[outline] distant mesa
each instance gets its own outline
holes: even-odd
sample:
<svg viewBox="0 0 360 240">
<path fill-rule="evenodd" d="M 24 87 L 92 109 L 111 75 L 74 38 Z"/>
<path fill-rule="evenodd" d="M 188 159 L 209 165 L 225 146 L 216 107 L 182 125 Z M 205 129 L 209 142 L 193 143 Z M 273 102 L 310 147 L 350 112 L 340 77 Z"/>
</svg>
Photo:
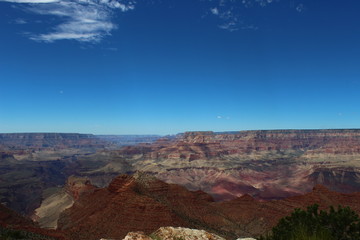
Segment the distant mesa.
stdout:
<svg viewBox="0 0 360 240">
<path fill-rule="evenodd" d="M 173 139 L 158 141 L 148 145 L 140 144 L 121 149 L 118 153 L 133 162 L 135 169 L 148 172 L 169 183 L 178 183 L 192 190 L 200 189 L 211 194 L 217 201 L 232 199 L 245 194 L 249 194 L 258 199 L 277 199 L 292 196 L 310 191 L 315 184 L 322 184 L 333 190 L 344 192 L 360 191 L 360 165 L 358 161 L 360 154 L 360 129 L 326 129 L 324 130 L 267 130 L 228 132 L 222 133 L 207 131 L 186 132 Z"/>
<path fill-rule="evenodd" d="M 64 133 L 63 133 L 10 133 L 6 134 L 0 134 L 0 148 L 11 150 L 26 149 L 32 149 L 55 148 L 63 149 L 66 148 L 97 148 L 105 146 L 104 142 L 102 142 L 93 135 L 91 134 Z"/>
</svg>

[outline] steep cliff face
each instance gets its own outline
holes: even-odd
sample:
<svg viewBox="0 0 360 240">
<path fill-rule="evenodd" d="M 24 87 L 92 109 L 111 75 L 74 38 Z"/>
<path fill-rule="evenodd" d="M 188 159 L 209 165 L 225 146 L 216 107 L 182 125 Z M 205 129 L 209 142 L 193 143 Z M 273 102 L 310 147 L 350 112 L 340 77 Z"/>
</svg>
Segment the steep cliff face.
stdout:
<svg viewBox="0 0 360 240">
<path fill-rule="evenodd" d="M 206 230 L 228 239 L 235 239 L 241 237 L 255 237 L 268 231 L 277 223 L 279 219 L 290 214 L 296 208 L 302 208 L 315 203 L 319 203 L 321 209 L 339 205 L 349 206 L 360 214 L 360 193 L 342 194 L 331 191 L 320 185 L 315 186 L 313 190 L 307 194 L 286 198 L 281 200 L 259 201 L 249 195 L 245 195 L 230 201 L 220 202 L 213 202 L 210 196 L 201 191 L 191 192 L 180 186 L 163 182 L 143 173 L 138 173 L 133 176 L 122 175 L 114 179 L 107 188 L 98 189 L 91 193 L 82 195 L 73 206 L 62 213 L 59 222 L 59 228 L 68 233 L 67 238 L 72 239 L 98 239 L 102 238 L 113 239 L 121 239 L 129 232 L 142 231 L 146 234 L 150 234 L 161 226 L 186 227 Z"/>
<path fill-rule="evenodd" d="M 163 140 L 151 144 L 128 147 L 119 152 L 134 165 L 135 169 L 148 172 L 169 183 L 178 183 L 192 190 L 201 189 L 211 194 L 218 200 L 230 199 L 248 193 L 259 199 L 274 199 L 286 197 L 308 191 L 318 183 L 322 184 L 334 190 L 345 192 L 360 191 L 360 130 L 286 130 L 248 131 L 224 133 L 204 132 L 188 132 L 180 135 L 175 139 Z"/>
</svg>

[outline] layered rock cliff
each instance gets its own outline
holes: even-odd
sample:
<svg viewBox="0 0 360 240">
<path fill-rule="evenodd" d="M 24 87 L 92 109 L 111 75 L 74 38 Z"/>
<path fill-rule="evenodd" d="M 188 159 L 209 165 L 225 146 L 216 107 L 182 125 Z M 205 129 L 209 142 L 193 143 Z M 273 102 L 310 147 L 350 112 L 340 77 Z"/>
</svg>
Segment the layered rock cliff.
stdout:
<svg viewBox="0 0 360 240">
<path fill-rule="evenodd" d="M 343 130 L 286 130 L 248 131 L 224 133 L 204 132 L 189 132 L 179 135 L 176 139 L 162 140 L 151 144 L 126 147 L 118 153 L 134 165 L 135 169 L 148 172 L 169 183 L 178 183 L 192 190 L 200 189 L 211 194 L 218 200 L 230 199 L 247 193 L 259 199 L 277 199 L 303 193 L 310 190 L 315 184 L 322 184 L 333 190 L 345 192 L 360 191 L 360 130 L 356 129 Z"/>
<path fill-rule="evenodd" d="M 206 209 L 206 206 L 210 206 L 212 202 L 212 198 L 203 192 L 191 192 L 180 186 L 176 185 L 169 185 L 150 176 L 142 174 L 137 174 L 133 176 L 122 175 L 114 179 L 108 187 L 103 189 L 99 189 L 90 194 L 82 196 L 72 207 L 64 211 L 58 222 L 59 228 L 70 233 L 70 238 L 87 239 L 112 238 L 122 238 L 130 231 L 143 231 L 146 233 L 150 233 L 162 226 L 179 226 L 204 227 L 209 228 L 213 224 L 205 225 L 202 219 L 210 219 L 214 218 L 217 222 L 222 221 L 221 217 L 211 212 L 211 208 Z"/>
</svg>

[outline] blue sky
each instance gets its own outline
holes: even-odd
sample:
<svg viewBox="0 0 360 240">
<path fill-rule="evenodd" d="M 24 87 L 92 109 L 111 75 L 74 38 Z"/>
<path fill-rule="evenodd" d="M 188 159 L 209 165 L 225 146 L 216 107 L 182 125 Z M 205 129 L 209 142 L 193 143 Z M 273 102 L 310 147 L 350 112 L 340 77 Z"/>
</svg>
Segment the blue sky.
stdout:
<svg viewBox="0 0 360 240">
<path fill-rule="evenodd" d="M 98 0 L 0 0 L 0 132 L 75 132 L 101 134 L 169 134 L 197 130 L 228 131 L 262 129 L 360 128 L 360 123 L 360 0 L 330 0 L 324 1 L 302 0 L 143 0 L 132 1 Z"/>
</svg>

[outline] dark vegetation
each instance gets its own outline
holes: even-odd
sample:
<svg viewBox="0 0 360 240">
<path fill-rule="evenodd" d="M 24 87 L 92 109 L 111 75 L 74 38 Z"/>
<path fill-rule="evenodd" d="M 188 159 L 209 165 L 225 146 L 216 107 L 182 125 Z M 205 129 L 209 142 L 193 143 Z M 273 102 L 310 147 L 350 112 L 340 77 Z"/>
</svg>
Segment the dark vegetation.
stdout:
<svg viewBox="0 0 360 240">
<path fill-rule="evenodd" d="M 0 226 L 0 240 L 15 240 L 19 239 L 28 240 L 54 240 L 54 238 L 47 236 L 30 232 L 23 230 L 12 229 L 10 228 L 5 228 Z"/>
<path fill-rule="evenodd" d="M 277 225 L 273 229 L 269 236 L 263 236 L 258 240 L 360 240 L 360 218 L 355 212 L 348 207 L 339 206 L 336 210 L 332 205 L 328 211 L 320 210 L 317 204 L 307 207 L 307 210 L 296 209 L 291 215 L 281 219 Z"/>
</svg>

